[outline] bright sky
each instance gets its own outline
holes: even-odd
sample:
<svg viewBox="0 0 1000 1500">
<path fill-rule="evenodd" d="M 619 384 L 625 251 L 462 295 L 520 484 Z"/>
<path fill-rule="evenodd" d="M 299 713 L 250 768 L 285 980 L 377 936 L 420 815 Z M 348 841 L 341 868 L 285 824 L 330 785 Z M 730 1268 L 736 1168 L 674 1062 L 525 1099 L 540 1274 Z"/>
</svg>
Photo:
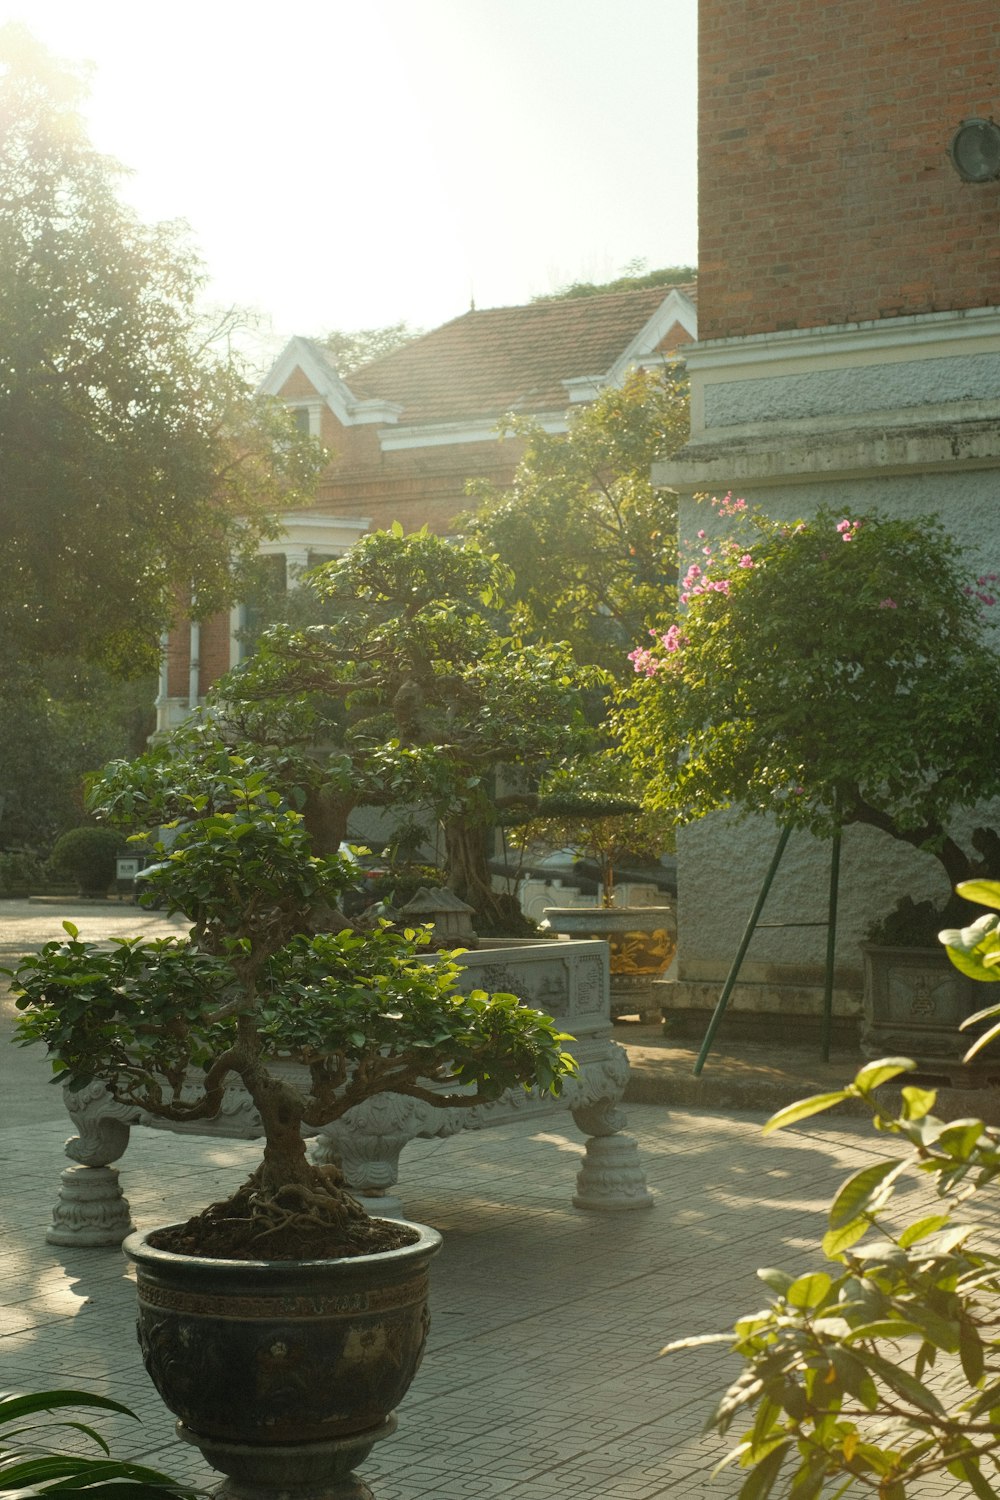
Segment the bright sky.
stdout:
<svg viewBox="0 0 1000 1500">
<path fill-rule="evenodd" d="M 213 301 L 256 309 L 273 338 L 405 322 L 431 328 L 469 308 L 516 304 L 575 280 L 608 280 L 636 260 L 651 268 L 696 262 L 696 0 L 305 0 L 282 4 L 227 0 L 0 0 L 0 21 L 19 19 L 58 56 L 94 64 L 88 120 L 93 141 L 133 170 L 125 192 L 144 219 L 184 218 L 210 277 Z"/>
</svg>

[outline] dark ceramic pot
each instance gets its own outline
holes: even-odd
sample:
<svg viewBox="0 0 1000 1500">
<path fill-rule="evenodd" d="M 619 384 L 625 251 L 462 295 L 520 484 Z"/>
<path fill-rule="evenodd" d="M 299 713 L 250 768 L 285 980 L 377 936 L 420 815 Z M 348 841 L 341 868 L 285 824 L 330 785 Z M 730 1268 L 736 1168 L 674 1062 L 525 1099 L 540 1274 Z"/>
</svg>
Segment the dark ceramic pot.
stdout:
<svg viewBox="0 0 1000 1500">
<path fill-rule="evenodd" d="M 130 1234 L 122 1248 L 137 1267 L 139 1339 L 146 1369 L 167 1407 L 178 1416 L 190 1439 L 225 1445 L 317 1444 L 380 1429 L 407 1390 L 420 1363 L 428 1329 L 429 1261 L 441 1246 L 441 1235 L 427 1226 L 413 1225 L 420 1237 L 414 1244 L 383 1253 L 323 1261 L 246 1261 L 201 1259 L 156 1249 L 148 1244 L 149 1232 Z"/>
</svg>

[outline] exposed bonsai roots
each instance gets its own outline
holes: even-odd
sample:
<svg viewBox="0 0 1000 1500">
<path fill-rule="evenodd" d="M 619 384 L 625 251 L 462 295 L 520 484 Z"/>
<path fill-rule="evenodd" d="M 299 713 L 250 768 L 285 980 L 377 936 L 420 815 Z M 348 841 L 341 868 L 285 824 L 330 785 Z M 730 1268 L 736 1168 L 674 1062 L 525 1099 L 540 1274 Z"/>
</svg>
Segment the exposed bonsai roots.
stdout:
<svg viewBox="0 0 1000 1500">
<path fill-rule="evenodd" d="M 372 1219 L 346 1188 L 337 1167 L 309 1165 L 306 1181 L 283 1185 L 270 1195 L 262 1186 L 262 1169 L 258 1169 L 228 1200 L 214 1204 L 184 1224 L 155 1234 L 150 1241 L 155 1247 L 181 1254 L 230 1259 L 267 1260 L 322 1259 L 373 1253 L 412 1243 L 417 1235 L 408 1225 Z"/>
</svg>

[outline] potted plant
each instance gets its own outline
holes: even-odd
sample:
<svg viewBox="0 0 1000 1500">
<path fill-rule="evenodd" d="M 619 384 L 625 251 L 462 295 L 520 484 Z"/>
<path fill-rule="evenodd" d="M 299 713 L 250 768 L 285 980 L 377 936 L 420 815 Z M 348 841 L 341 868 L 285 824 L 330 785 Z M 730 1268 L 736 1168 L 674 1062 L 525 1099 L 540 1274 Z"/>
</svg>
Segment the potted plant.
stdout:
<svg viewBox="0 0 1000 1500">
<path fill-rule="evenodd" d="M 764 1133 L 796 1125 L 848 1099 L 866 1102 L 879 1135 L 878 1152 L 843 1183 L 830 1206 L 820 1265 L 797 1265 L 795 1274 L 771 1266 L 757 1271 L 768 1291 L 767 1302 L 738 1320 L 731 1332 L 674 1340 L 663 1353 L 718 1343 L 738 1355 L 741 1367 L 705 1425 L 724 1435 L 740 1423 L 739 1436 L 714 1469 L 734 1466 L 742 1473 L 729 1490 L 743 1500 L 864 1494 L 897 1500 L 935 1492 L 995 1498 L 1000 1455 L 1000 1425 L 997 1421 L 1000 1291 L 1000 1260 L 989 1232 L 1000 1169 L 1000 1130 L 974 1117 L 948 1121 L 934 1117 L 935 1092 L 905 1081 L 913 1061 L 897 1057 L 869 1062 L 846 1087 L 789 1104 L 768 1121 Z M 885 1093 L 890 1082 L 902 1086 L 895 1104 Z"/>
<path fill-rule="evenodd" d="M 100 1078 L 114 1097 L 179 1123 L 213 1116 L 237 1079 L 261 1116 L 265 1139 L 263 1162 L 231 1198 L 177 1225 L 131 1236 L 124 1248 L 137 1265 L 142 1349 L 147 1369 L 187 1437 L 239 1484 L 318 1484 L 323 1474 L 360 1496 L 348 1473 L 395 1424 L 391 1414 L 417 1368 L 426 1334 L 427 1262 L 440 1243 L 433 1229 L 372 1219 L 347 1191 L 337 1170 L 309 1162 L 304 1137 L 375 1094 L 394 1091 L 445 1106 L 470 1106 L 520 1083 L 557 1090 L 572 1066 L 551 1021 L 508 995 L 459 994 L 452 957 L 420 958 L 419 934 L 355 930 L 335 914 L 338 896 L 357 876 L 343 855 L 315 856 L 302 821 L 248 757 L 202 755 L 197 777 L 179 750 L 172 769 L 162 756 L 114 768 L 91 792 L 91 804 L 121 813 L 163 805 L 172 787 L 182 819 L 151 883 L 192 923 L 190 939 L 122 940 L 104 952 L 67 925 L 67 939 L 23 960 L 13 974 L 25 1040 L 44 1040 L 70 1089 Z"/>
<path fill-rule="evenodd" d="M 593 906 L 546 907 L 543 914 L 551 931 L 577 938 L 600 938 L 610 944 L 611 1016 L 639 1013 L 645 1019 L 660 1019 L 652 992 L 652 982 L 666 970 L 676 951 L 676 914 L 672 903 L 661 900 L 653 905 L 623 905 L 617 900 L 616 873 L 625 860 L 653 865 L 672 842 L 673 818 L 661 810 L 644 808 L 620 756 L 610 749 L 561 767 L 544 782 L 535 815 L 512 830 L 512 842 L 523 847 L 532 843 L 571 848 L 579 858 L 595 863 L 600 873 L 600 902 Z"/>
</svg>

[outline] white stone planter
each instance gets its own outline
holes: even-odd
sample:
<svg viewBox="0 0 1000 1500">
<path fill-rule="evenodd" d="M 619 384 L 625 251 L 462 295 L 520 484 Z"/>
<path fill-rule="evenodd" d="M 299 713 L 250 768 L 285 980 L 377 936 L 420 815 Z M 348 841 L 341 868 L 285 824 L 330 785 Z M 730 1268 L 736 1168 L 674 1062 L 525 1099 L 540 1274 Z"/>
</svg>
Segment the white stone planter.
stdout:
<svg viewBox="0 0 1000 1500">
<path fill-rule="evenodd" d="M 627 1122 L 619 1106 L 629 1075 L 627 1054 L 611 1037 L 608 948 L 603 942 L 542 942 L 470 952 L 462 956 L 463 988 L 511 992 L 554 1018 L 575 1039 L 567 1045 L 579 1067 L 559 1096 L 511 1089 L 495 1101 L 466 1108 L 442 1108 L 397 1094 L 382 1094 L 355 1107 L 317 1134 L 314 1159 L 341 1162 L 348 1182 L 378 1214 L 402 1213 L 397 1200 L 384 1197 L 397 1183 L 400 1153 L 408 1142 L 568 1112 L 588 1140 L 573 1199 L 574 1206 L 587 1209 L 633 1209 L 652 1206 L 633 1138 L 619 1134 Z M 65 1245 L 117 1245 L 133 1227 L 114 1163 L 125 1154 L 133 1124 L 184 1134 L 256 1139 L 264 1133 L 251 1100 L 237 1081 L 229 1086 L 217 1117 L 178 1125 L 112 1099 L 101 1080 L 77 1092 L 64 1089 L 63 1097 L 78 1134 L 67 1142 L 66 1153 L 76 1165 L 66 1168 L 47 1241 Z M 289 1062 L 289 1075 L 305 1071 Z"/>
<path fill-rule="evenodd" d="M 894 1055 L 911 1056 L 924 1070 L 945 1076 L 958 1085 L 979 1083 L 988 1074 L 1000 1074 L 1000 1061 L 982 1054 L 969 1065 L 961 1063 L 976 1033 L 960 1030 L 961 1022 L 991 1001 L 985 986 L 957 971 L 942 948 L 927 949 L 863 944 L 864 978 L 864 1020 L 861 1043 L 864 1056 L 871 1058 Z"/>
</svg>

